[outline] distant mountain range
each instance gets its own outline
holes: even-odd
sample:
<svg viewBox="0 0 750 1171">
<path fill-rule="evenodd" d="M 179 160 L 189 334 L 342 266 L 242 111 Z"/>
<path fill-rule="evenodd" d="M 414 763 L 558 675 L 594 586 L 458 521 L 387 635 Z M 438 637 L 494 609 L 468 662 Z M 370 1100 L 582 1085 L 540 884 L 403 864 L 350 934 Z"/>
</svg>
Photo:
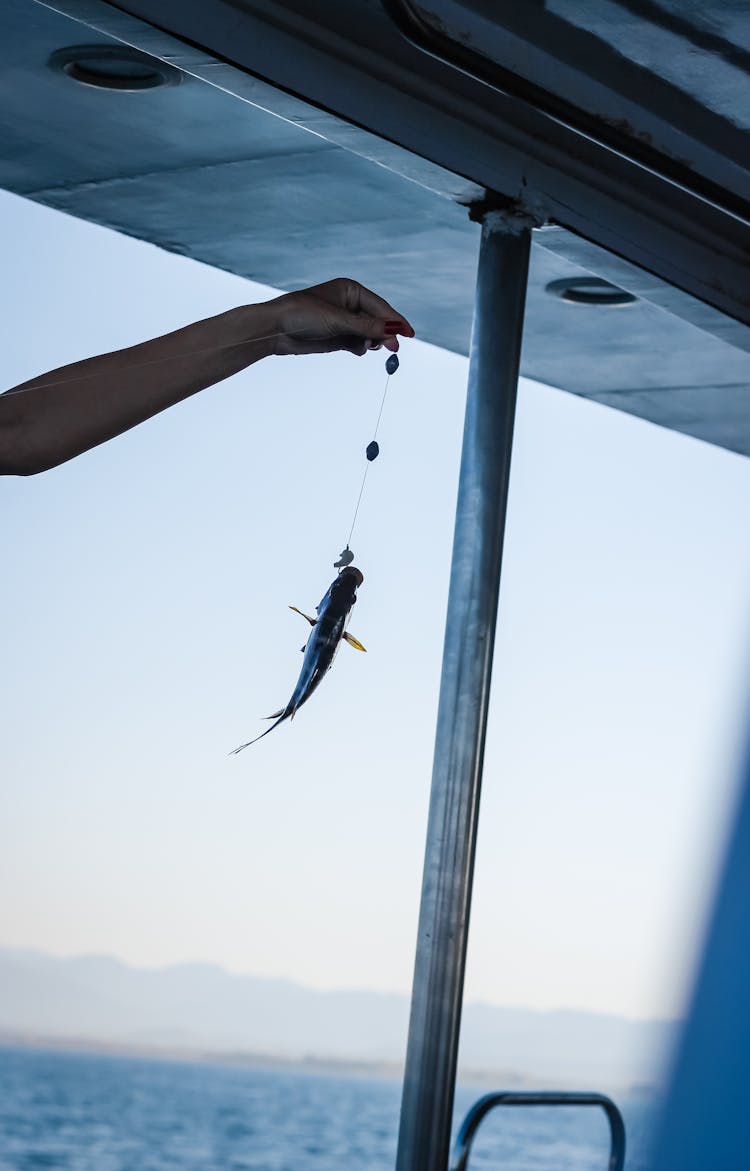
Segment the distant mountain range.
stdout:
<svg viewBox="0 0 750 1171">
<path fill-rule="evenodd" d="M 407 996 L 366 991 L 317 991 L 288 981 L 231 974 L 217 966 L 203 963 L 180 964 L 156 970 L 137 969 L 110 957 L 88 955 L 64 960 L 33 951 L 0 948 L 0 1031 L 6 1039 L 27 1038 L 63 1043 L 74 1042 L 219 1055 L 400 1065 L 404 1057 L 409 1005 Z M 594 1088 L 656 1082 L 673 1035 L 675 1024 L 664 1021 L 632 1021 L 617 1016 L 565 1010 L 545 1012 L 468 1003 L 463 1016 L 461 1063 L 464 1070 L 494 1072 L 507 1083 L 521 1081 Z"/>
</svg>

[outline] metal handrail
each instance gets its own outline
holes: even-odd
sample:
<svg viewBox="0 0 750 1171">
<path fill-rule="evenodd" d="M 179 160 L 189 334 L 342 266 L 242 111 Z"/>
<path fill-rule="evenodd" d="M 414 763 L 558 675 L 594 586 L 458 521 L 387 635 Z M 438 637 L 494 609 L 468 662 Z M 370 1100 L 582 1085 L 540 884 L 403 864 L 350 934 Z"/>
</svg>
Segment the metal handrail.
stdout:
<svg viewBox="0 0 750 1171">
<path fill-rule="evenodd" d="M 608 1171 L 623 1171 L 626 1141 L 624 1120 L 618 1107 L 610 1098 L 603 1094 L 587 1092 L 541 1091 L 533 1092 L 509 1091 L 489 1093 L 478 1100 L 466 1115 L 456 1138 L 450 1171 L 465 1171 L 477 1129 L 487 1114 L 497 1106 L 532 1106 L 536 1105 L 597 1106 L 603 1109 L 609 1122 L 611 1139 Z"/>
</svg>

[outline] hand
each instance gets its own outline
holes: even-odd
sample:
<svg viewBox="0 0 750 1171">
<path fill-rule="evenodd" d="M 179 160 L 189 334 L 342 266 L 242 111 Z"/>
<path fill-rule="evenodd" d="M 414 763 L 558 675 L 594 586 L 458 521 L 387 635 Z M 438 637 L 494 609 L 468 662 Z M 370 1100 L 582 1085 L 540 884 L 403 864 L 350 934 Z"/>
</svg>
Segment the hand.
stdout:
<svg viewBox="0 0 750 1171">
<path fill-rule="evenodd" d="M 414 329 L 389 303 L 352 279 L 338 278 L 301 291 L 283 295 L 265 304 L 278 335 L 271 342 L 272 351 L 277 354 L 311 354 L 347 350 L 359 356 L 383 346 L 394 353 L 400 347 L 396 334 L 408 337 L 414 337 Z"/>
</svg>

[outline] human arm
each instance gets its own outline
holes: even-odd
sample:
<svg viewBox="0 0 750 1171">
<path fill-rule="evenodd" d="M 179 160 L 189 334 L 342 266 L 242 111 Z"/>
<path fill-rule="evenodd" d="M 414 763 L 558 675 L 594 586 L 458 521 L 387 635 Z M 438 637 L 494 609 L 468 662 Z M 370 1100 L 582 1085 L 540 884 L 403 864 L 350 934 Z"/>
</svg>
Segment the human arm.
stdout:
<svg viewBox="0 0 750 1171">
<path fill-rule="evenodd" d="M 0 395 L 0 474 L 29 475 L 52 468 L 106 441 L 184 399 L 273 354 L 313 354 L 345 349 L 359 355 L 381 344 L 395 351 L 398 347 L 397 334 L 413 337 L 414 330 L 387 302 L 354 281 L 342 278 L 295 293 L 287 294 L 261 304 L 243 306 L 132 347 L 88 359 L 46 373 Z"/>
</svg>

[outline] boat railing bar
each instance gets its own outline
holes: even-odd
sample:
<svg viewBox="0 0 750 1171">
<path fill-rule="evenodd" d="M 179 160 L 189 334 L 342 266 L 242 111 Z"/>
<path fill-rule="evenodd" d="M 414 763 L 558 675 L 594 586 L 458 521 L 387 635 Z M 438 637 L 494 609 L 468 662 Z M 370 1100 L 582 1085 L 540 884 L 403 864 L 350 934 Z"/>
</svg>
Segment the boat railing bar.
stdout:
<svg viewBox="0 0 750 1171">
<path fill-rule="evenodd" d="M 498 1106 L 598 1106 L 604 1111 L 610 1126 L 610 1151 L 608 1171 L 623 1171 L 625 1156 L 626 1138 L 624 1121 L 621 1113 L 614 1101 L 605 1095 L 591 1092 L 540 1091 L 504 1091 L 490 1093 L 479 1099 L 467 1113 L 456 1138 L 450 1171 L 466 1171 L 471 1148 L 478 1128 L 488 1113 Z"/>
</svg>

